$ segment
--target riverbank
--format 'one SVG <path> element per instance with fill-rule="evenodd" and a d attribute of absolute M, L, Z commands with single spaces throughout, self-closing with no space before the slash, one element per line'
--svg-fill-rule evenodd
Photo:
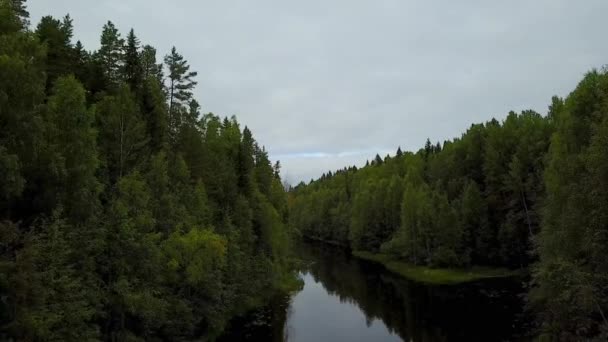
<path fill-rule="evenodd" d="M 363 251 L 352 251 L 353 255 L 359 258 L 382 264 L 388 270 L 405 278 L 415 281 L 429 284 L 442 285 L 458 284 L 486 279 L 512 277 L 521 275 L 522 271 L 498 268 L 480 267 L 474 267 L 466 269 L 433 268 L 422 266 L 413 265 L 402 261 L 397 260 L 386 254 L 379 254 Z"/>

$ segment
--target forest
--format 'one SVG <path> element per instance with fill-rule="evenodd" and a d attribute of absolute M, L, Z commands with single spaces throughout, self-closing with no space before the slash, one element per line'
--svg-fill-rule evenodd
<path fill-rule="evenodd" d="M 503 121 L 493 119 L 485 123 L 474 124 L 459 138 L 434 144 L 428 139 L 423 148 L 414 153 L 398 149 L 393 156 L 377 156 L 361 168 L 353 166 L 325 173 L 319 179 L 298 185 L 290 191 L 289 201 L 291 225 L 304 237 L 367 252 L 383 254 L 410 264 L 432 267 L 467 268 L 474 266 L 503 267 L 523 270 L 531 276 L 527 298 L 529 309 L 538 319 L 536 334 L 545 340 L 605 340 L 608 336 L 608 262 L 605 257 L 608 252 L 608 69 L 589 71 L 567 98 L 553 97 L 546 116 L 533 111 L 510 112 Z"/>
<path fill-rule="evenodd" d="M 155 48 L 141 43 L 132 29 L 124 38 L 111 21 L 102 27 L 99 50 L 88 52 L 80 42 L 73 42 L 73 21 L 68 15 L 63 18 L 43 17 L 35 28 L 31 28 L 24 0 L 0 0 L 0 339 L 27 341 L 121 341 L 209 339 L 218 334 L 231 316 L 262 301 L 274 291 L 286 290 L 295 280 L 288 260 L 287 198 L 279 177 L 278 165 L 271 165 L 266 149 L 258 144 L 247 127 L 241 128 L 235 118 L 222 118 L 211 113 L 203 115 L 193 95 L 197 74 L 175 47 L 161 61 Z"/>
<path fill-rule="evenodd" d="M 467 270 L 477 266 L 518 270 L 526 274 L 526 303 L 535 320 L 532 334 L 546 341 L 608 340 L 608 89 L 608 68 L 589 71 L 567 97 L 553 97 L 545 115 L 529 110 L 470 126 L 459 138 L 435 143 L 429 140 L 416 152 L 397 150 L 394 155 L 376 156 L 363 167 L 349 166 L 285 190 L 280 177 L 280 164 L 271 162 L 267 151 L 237 119 L 203 112 L 193 94 L 198 75 L 175 46 L 165 55 L 139 40 L 133 29 L 124 34 L 109 20 L 101 30 L 99 50 L 91 51 L 75 40 L 73 18 L 45 16 L 33 27 L 24 0 L 0 0 L 0 340 L 37 341 L 125 341 L 212 340 L 220 336 L 230 319 L 266 301 L 277 292 L 287 292 L 298 286 L 293 239 L 317 239 L 338 248 L 386 256 L 415 266 Z"/>

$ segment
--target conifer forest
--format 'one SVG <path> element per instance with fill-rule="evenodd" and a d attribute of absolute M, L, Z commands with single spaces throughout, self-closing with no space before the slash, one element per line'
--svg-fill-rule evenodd
<path fill-rule="evenodd" d="M 248 340 L 238 323 L 252 311 L 276 302 L 276 298 L 292 298 L 272 307 L 272 337 L 257 340 L 292 340 L 303 328 L 288 337 L 283 328 L 298 317 L 298 292 L 313 282 L 321 282 L 329 294 L 357 304 L 367 317 L 383 321 L 390 336 L 419 341 L 464 339 L 446 323 L 443 335 L 432 329 L 413 332 L 436 321 L 410 322 L 422 309 L 411 303 L 411 296 L 422 296 L 419 281 L 435 292 L 484 281 L 515 281 L 519 331 L 494 340 L 601 341 L 608 339 L 608 68 L 600 66 L 587 72 L 567 96 L 548 99 L 547 113 L 525 110 L 472 125 L 458 137 L 438 142 L 429 140 L 417 150 L 398 149 L 389 155 L 376 155 L 365 164 L 328 171 L 316 179 L 291 185 L 281 179 L 281 165 L 236 117 L 205 113 L 194 95 L 200 76 L 177 47 L 154 47 L 137 37 L 137 27 L 123 33 L 110 20 L 99 30 L 99 49 L 91 50 L 75 39 L 73 18 L 45 16 L 33 24 L 24 0 L 0 0 L 0 341 L 211 341 Z M 399 292 L 398 300 L 372 301 L 387 295 L 379 286 Z M 419 307 L 448 304 L 447 294 L 436 299 Z M 301 244 L 313 244 L 323 252 L 305 252 Z M 372 272 L 381 272 L 377 280 L 369 280 Z"/>

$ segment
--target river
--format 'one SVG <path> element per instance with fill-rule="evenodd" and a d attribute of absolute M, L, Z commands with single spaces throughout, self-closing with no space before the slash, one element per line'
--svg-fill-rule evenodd
<path fill-rule="evenodd" d="M 300 274 L 304 284 L 302 290 L 291 296 L 277 296 L 267 305 L 232 320 L 220 341 L 284 341 L 303 342 L 330 341 L 341 342 L 372 341 L 498 341 L 521 340 L 523 300 L 520 295 L 523 291 L 520 279 L 501 279 L 449 286 L 432 286 L 412 282 L 390 273 L 380 265 L 351 256 L 349 252 L 336 247 L 315 243 L 302 243 L 296 247 L 297 256 L 305 262 Z"/>

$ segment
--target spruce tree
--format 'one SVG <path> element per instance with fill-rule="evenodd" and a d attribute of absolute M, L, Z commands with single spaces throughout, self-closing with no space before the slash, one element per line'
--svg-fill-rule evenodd
<path fill-rule="evenodd" d="M 101 38 L 101 46 L 96 55 L 104 71 L 104 74 L 110 86 L 117 86 L 122 79 L 121 76 L 121 71 L 124 65 L 124 56 L 125 44 L 118 30 L 112 22 L 108 21 L 103 27 Z"/>
<path fill-rule="evenodd" d="M 143 72 L 140 55 L 140 40 L 136 37 L 133 29 L 132 28 L 127 36 L 124 52 L 124 60 L 123 73 L 125 82 L 129 85 L 132 92 L 138 95 L 141 90 L 143 76 Z"/>

